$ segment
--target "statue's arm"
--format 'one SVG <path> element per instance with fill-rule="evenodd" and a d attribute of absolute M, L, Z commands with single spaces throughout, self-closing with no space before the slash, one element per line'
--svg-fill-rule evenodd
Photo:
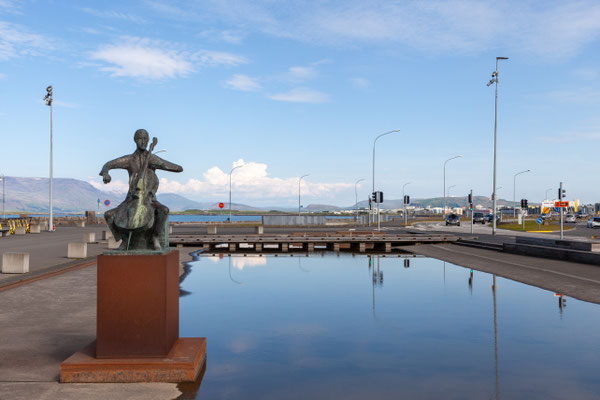
<path fill-rule="evenodd" d="M 104 183 L 108 183 L 112 180 L 108 172 L 113 169 L 129 169 L 130 155 L 127 155 L 110 161 L 105 163 L 99 175 L 103 177 Z"/>
<path fill-rule="evenodd" d="M 149 167 L 155 169 L 159 169 L 171 172 L 182 172 L 183 168 L 179 165 L 165 160 L 153 154 L 151 158 L 149 163 Z"/>

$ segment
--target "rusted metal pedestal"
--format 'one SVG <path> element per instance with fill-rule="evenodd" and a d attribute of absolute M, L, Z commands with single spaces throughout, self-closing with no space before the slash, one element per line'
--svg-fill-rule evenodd
<path fill-rule="evenodd" d="M 97 340 L 61 363 L 60 382 L 174 382 L 195 381 L 206 359 L 206 338 L 179 338 L 179 252 L 172 251 L 166 254 L 152 255 L 98 255 Z"/>

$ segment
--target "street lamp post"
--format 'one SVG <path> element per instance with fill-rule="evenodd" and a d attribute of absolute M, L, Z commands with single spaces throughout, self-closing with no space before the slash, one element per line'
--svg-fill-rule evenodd
<path fill-rule="evenodd" d="M 237 166 L 233 167 L 230 171 L 230 175 L 229 196 L 229 223 L 233 222 L 232 221 L 231 219 L 232 217 L 232 203 L 231 205 L 232 199 L 232 173 L 235 169 L 243 167 L 243 165 L 239 165 L 241 166 Z"/>
<path fill-rule="evenodd" d="M 3 218 L 4 220 L 6 219 L 5 208 L 5 176 L 3 173 L 1 177 L 2 181 L 2 185 L 3 189 L 2 200 Z"/>
<path fill-rule="evenodd" d="M 457 185 L 452 185 L 448 187 L 447 190 L 447 197 L 450 197 L 450 189 L 456 186 Z"/>
<path fill-rule="evenodd" d="M 365 180 L 363 177 L 355 182 L 355 220 L 358 220 L 358 207 L 357 203 L 358 203 L 357 191 L 357 187 L 358 183 Z"/>
<path fill-rule="evenodd" d="M 525 170 L 515 174 L 513 180 L 513 216 L 515 219 L 516 215 L 516 205 L 515 207 L 516 199 L 516 177 L 521 174 L 526 173 L 531 171 L 529 170 Z"/>
<path fill-rule="evenodd" d="M 51 85 L 46 88 L 47 93 L 43 100 L 44 100 L 46 105 L 50 107 L 50 152 L 49 175 L 49 228 L 48 226 L 49 231 L 53 231 L 53 130 L 52 115 L 53 89 Z"/>
<path fill-rule="evenodd" d="M 497 158 L 497 132 L 498 110 L 498 94 L 499 72 L 499 60 L 508 60 L 508 57 L 496 57 L 496 70 L 492 74 L 492 79 L 488 82 L 487 87 L 495 83 L 495 109 L 494 132 L 494 146 L 493 169 L 493 211 L 492 234 L 495 235 L 496 233 L 496 206 L 497 198 L 496 194 Z"/>
<path fill-rule="evenodd" d="M 446 164 L 451 160 L 462 157 L 462 155 L 457 155 L 446 160 L 443 165 L 443 188 L 444 192 L 443 199 L 443 217 L 445 220 L 446 214 Z"/>
<path fill-rule="evenodd" d="M 394 130 L 383 133 L 379 135 L 374 139 L 373 146 L 372 167 L 372 192 L 375 192 L 375 146 L 378 139 L 383 136 L 400 131 L 399 129 L 395 130 Z M 369 216 L 369 224 L 370 226 L 371 219 Z M 379 218 L 379 213 L 378 216 Z M 374 218 L 373 221 L 374 223 Z"/>
<path fill-rule="evenodd" d="M 407 222 L 406 205 L 407 205 L 405 201 L 405 187 L 411 183 L 412 182 L 408 182 L 404 184 L 402 188 L 403 198 L 403 202 L 404 210 L 403 215 L 404 213 L 404 224 L 406 228 Z"/>
<path fill-rule="evenodd" d="M 301 180 L 306 177 L 310 175 L 311 174 L 305 174 L 299 178 L 299 182 L 298 187 L 299 188 L 298 195 L 299 200 L 298 215 L 299 217 L 301 214 Z"/>
<path fill-rule="evenodd" d="M 552 190 L 552 188 L 546 190 L 544 199 L 546 200 L 550 200 L 548 198 L 548 192 Z"/>

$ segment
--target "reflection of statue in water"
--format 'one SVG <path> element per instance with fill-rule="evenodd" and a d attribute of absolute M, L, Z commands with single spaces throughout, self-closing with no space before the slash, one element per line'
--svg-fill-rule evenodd
<path fill-rule="evenodd" d="M 117 207 L 105 213 L 105 219 L 116 241 L 123 240 L 118 250 L 162 250 L 168 248 L 168 217 L 169 209 L 157 201 L 156 194 L 159 184 L 155 170 L 160 169 L 173 172 L 182 172 L 183 168 L 178 165 L 164 160 L 152 153 L 157 141 L 156 137 L 147 151 L 149 136 L 146 130 L 140 129 L 135 132 L 134 138 L 137 148 L 133 154 L 124 156 L 108 162 L 104 165 L 100 174 L 103 178 L 104 183 L 108 183 L 112 180 L 108 172 L 112 169 L 126 169 L 129 174 L 129 188 L 126 199 Z"/>

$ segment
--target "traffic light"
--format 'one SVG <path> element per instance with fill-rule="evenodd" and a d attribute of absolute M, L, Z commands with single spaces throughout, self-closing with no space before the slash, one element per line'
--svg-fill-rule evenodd
<path fill-rule="evenodd" d="M 564 189 L 562 189 L 562 182 L 558 191 L 558 199 L 559 201 L 566 197 L 566 190 Z"/>
<path fill-rule="evenodd" d="M 472 193 L 469 193 L 468 196 L 468 203 L 471 204 L 473 203 L 473 198 Z"/>
<path fill-rule="evenodd" d="M 383 203 L 383 192 L 379 191 L 377 191 L 372 193 L 372 197 L 371 198 L 373 202 L 378 203 Z"/>
<path fill-rule="evenodd" d="M 410 197 L 407 195 L 405 195 L 404 198 L 404 204 L 410 204 Z"/>
<path fill-rule="evenodd" d="M 371 201 L 376 203 L 377 201 L 377 192 L 373 192 L 371 196 Z"/>
<path fill-rule="evenodd" d="M 528 200 L 526 199 L 521 199 L 521 208 L 523 209 L 527 209 L 528 207 Z"/>

